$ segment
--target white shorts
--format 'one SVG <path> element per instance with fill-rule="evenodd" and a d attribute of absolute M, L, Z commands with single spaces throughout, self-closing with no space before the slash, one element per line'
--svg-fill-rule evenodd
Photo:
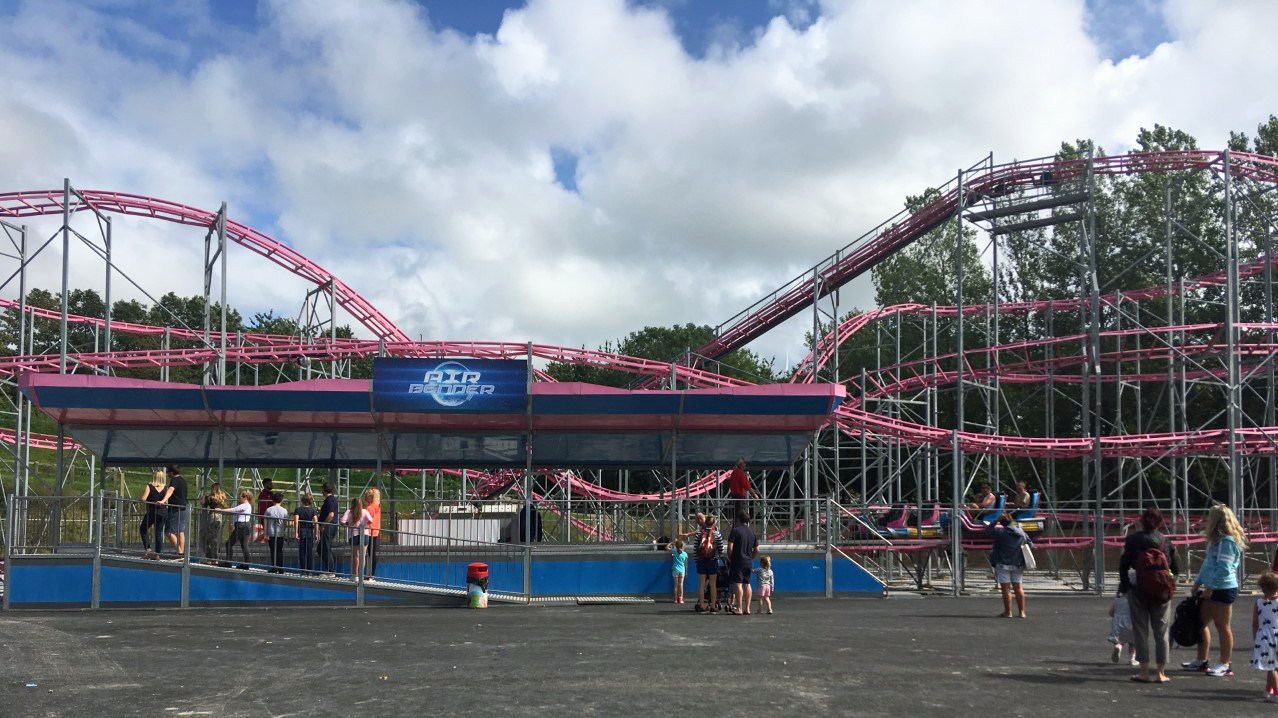
<path fill-rule="evenodd" d="M 1007 584 L 1018 584 L 1022 583 L 1024 569 L 1020 567 L 1005 565 L 1000 565 L 995 566 L 996 580 L 1000 585 Z"/>
<path fill-rule="evenodd" d="M 676 581 L 682 581 L 686 575 L 681 572 L 672 572 L 672 578 Z"/>

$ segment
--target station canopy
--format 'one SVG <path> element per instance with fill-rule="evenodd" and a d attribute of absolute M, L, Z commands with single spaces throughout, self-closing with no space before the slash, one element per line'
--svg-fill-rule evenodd
<path fill-rule="evenodd" d="M 829 384 L 781 384 L 701 389 L 632 391 L 582 383 L 531 382 L 525 361 L 462 359 L 377 359 L 373 379 L 314 379 L 264 386 L 205 386 L 104 376 L 28 373 L 20 377 L 20 387 L 36 408 L 63 426 L 67 434 L 109 465 L 164 465 L 271 467 L 372 467 L 380 463 L 398 468 L 523 468 L 530 448 L 533 466 L 545 468 L 666 468 L 708 468 L 730 466 L 740 456 L 757 468 L 790 466 L 847 395 L 844 386 Z"/>

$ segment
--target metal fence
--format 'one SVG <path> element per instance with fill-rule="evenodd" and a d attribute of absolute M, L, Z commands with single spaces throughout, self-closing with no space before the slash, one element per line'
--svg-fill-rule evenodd
<path fill-rule="evenodd" d="M 366 545 L 351 541 L 351 530 L 343 526 L 320 527 L 310 541 L 303 541 L 306 533 L 293 515 L 283 524 L 280 557 L 273 557 L 265 526 L 269 517 L 250 513 L 244 543 L 232 542 L 234 514 L 193 506 L 185 508 L 185 531 L 180 549 L 168 524 L 173 510 L 111 495 L 93 497 L 11 497 L 5 528 L 9 555 L 93 554 L 184 563 L 248 571 L 273 571 L 306 578 L 349 580 L 389 587 L 465 590 L 467 564 L 480 561 L 488 565 L 490 592 L 527 598 L 526 574 L 530 546 L 457 535 L 448 535 L 380 528 Z M 324 532 L 330 535 L 328 555 L 321 547 Z M 361 559 L 359 573 L 354 572 L 356 551 Z"/>
<path fill-rule="evenodd" d="M 994 589 L 988 558 L 991 537 L 982 529 L 994 515 L 976 510 L 964 510 L 958 522 L 962 552 L 955 570 L 949 507 L 883 504 L 870 506 L 836 507 L 821 525 L 830 531 L 833 552 L 839 557 L 854 560 L 895 590 L 954 591 L 956 578 L 960 592 Z M 1135 507 L 1093 512 L 1091 503 L 1079 503 L 1029 511 L 1008 510 L 1031 537 L 1039 567 L 1026 575 L 1027 589 L 1073 592 L 1115 591 L 1117 586 L 1124 537 L 1138 526 L 1140 511 Z M 1192 583 L 1207 546 L 1201 534 L 1207 509 L 1166 511 L 1164 532 L 1172 542 L 1179 565 L 1179 581 L 1186 586 Z M 1239 573 L 1244 586 L 1249 586 L 1261 571 L 1271 567 L 1278 538 L 1270 511 L 1244 513 L 1240 519 L 1249 541 Z"/>

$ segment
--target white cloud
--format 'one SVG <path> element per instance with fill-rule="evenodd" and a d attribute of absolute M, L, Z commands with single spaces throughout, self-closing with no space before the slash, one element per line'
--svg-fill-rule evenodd
<path fill-rule="evenodd" d="M 778 3 L 778 16 L 745 47 L 721 47 L 701 60 L 686 55 L 664 11 L 609 1 L 538 0 L 507 13 L 497 33 L 473 38 L 432 28 L 423 10 L 408 2 L 317 2 L 277 2 L 263 9 L 257 31 L 219 33 L 205 12 L 190 10 L 186 34 L 163 35 L 136 21 L 115 34 L 93 8 L 55 2 L 25 3 L 7 25 L 12 42 L 0 49 L 0 191 L 54 187 L 67 175 L 80 186 L 148 194 L 214 210 L 220 201 L 335 272 L 414 336 L 595 345 L 646 325 L 720 322 L 898 211 L 905 196 L 942 182 L 991 151 L 997 161 L 1051 154 L 1062 140 L 1093 136 L 1112 152 L 1128 146 L 1139 128 L 1157 122 L 1186 129 L 1208 147 L 1222 145 L 1229 129 L 1250 131 L 1278 106 L 1278 52 L 1264 35 L 1278 20 L 1274 4 L 1169 2 L 1164 9 L 1172 39 L 1145 56 L 1110 63 L 1090 37 L 1082 0 L 974 3 L 829 0 L 809 26 L 804 4 Z M 129 219 L 116 226 L 121 258 L 152 292 L 199 293 L 200 231 Z M 232 252 L 231 304 L 295 315 L 303 285 L 245 251 Z M 550 155 L 552 145 L 578 153 L 578 193 L 556 185 Z M 810 323 L 797 320 L 755 345 L 782 358 Z M 843 293 L 843 308 L 871 304 L 869 285 L 861 281 Z M 46 287 L 56 275 L 56 256 L 36 269 Z"/>

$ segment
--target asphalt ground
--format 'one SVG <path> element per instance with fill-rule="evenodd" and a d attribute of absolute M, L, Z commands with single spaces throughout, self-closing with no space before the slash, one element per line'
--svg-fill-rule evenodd
<path fill-rule="evenodd" d="M 976 713 L 1019 716 L 1180 715 L 1260 716 L 1278 714 L 1278 706 L 1263 702 L 1263 673 L 1250 669 L 1250 613 L 1235 615 L 1237 676 L 1228 679 L 1176 671 L 1167 685 L 1131 684 L 1134 669 L 1109 662 L 1107 598 L 1030 596 L 1027 620 L 994 618 L 1001 606 L 997 598 L 788 599 L 778 595 L 775 616 L 702 615 L 674 604 L 392 609 L 170 610 L 0 613 L 0 716 L 372 716 L 599 715 L 608 716 L 733 715 L 970 716 Z M 1173 649 L 1174 663 L 1193 658 L 1189 649 Z"/>

